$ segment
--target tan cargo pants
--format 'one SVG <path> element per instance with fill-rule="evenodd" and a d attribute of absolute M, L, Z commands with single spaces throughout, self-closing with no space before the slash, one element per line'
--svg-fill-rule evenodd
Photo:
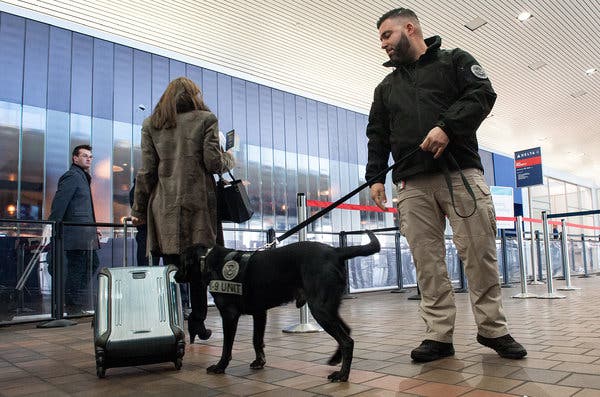
<path fill-rule="evenodd" d="M 502 305 L 495 240 L 496 232 L 495 213 L 489 188 L 484 179 L 482 171 L 475 169 L 462 170 L 472 188 L 477 200 L 477 210 L 470 218 L 462 219 L 455 213 L 445 178 L 442 174 L 424 175 L 412 177 L 396 186 L 397 191 L 401 233 L 407 238 L 415 263 L 418 282 L 421 293 L 420 313 L 426 324 L 426 339 L 448 343 L 452 342 L 456 311 L 453 288 L 449 278 L 445 261 L 445 245 L 444 234 L 447 216 L 453 231 L 453 241 L 463 262 L 468 284 L 471 304 L 479 334 L 485 337 L 494 338 L 508 334 L 506 319 Z M 462 215 L 467 215 L 473 210 L 473 202 L 466 190 L 458 172 L 450 172 L 457 211 Z"/>

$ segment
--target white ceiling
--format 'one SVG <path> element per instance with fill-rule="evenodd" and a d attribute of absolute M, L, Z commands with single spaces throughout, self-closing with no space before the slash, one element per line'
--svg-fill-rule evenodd
<path fill-rule="evenodd" d="M 202 0 L 122 1 L 104 0 L 9 0 L 0 2 L 3 9 L 41 13 L 51 21 L 55 19 L 72 23 L 71 29 L 103 35 L 119 42 L 140 44 L 172 54 L 179 54 L 183 60 L 215 65 L 244 77 L 366 113 L 369 109 L 374 88 L 389 70 L 381 66 L 387 56 L 379 47 L 378 33 L 375 24 L 379 16 L 390 9 L 400 6 L 411 8 L 419 15 L 426 36 L 441 35 L 445 48 L 460 47 L 472 53 L 486 69 L 498 94 L 498 99 L 490 117 L 483 124 L 478 134 L 480 146 L 512 156 L 514 151 L 541 146 L 545 165 L 560 173 L 568 173 L 600 186 L 600 71 L 588 77 L 583 71 L 593 67 L 600 69 L 600 0 L 473 0 L 447 1 L 425 0 L 388 1 L 328 0 L 253 0 L 237 1 Z M 473 32 L 463 25 L 478 16 L 488 23 Z M 530 11 L 534 17 L 523 23 L 515 17 L 522 11 Z M 528 65 L 541 61 L 547 65 L 538 70 L 531 70 Z M 569 95 L 581 89 L 587 94 L 577 98 Z"/>

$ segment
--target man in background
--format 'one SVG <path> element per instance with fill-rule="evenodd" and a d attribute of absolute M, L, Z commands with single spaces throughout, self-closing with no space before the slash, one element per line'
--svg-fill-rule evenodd
<path fill-rule="evenodd" d="M 66 257 L 65 278 L 65 308 L 68 314 L 77 315 L 90 308 L 88 285 L 99 264 L 97 253 L 99 246 L 100 231 L 94 226 L 64 226 L 63 244 Z M 72 154 L 72 163 L 68 171 L 63 174 L 59 179 L 57 191 L 52 202 L 51 213 L 48 220 L 59 222 L 87 223 L 92 224 L 96 222 L 91 191 L 91 178 L 90 171 L 93 158 L 91 145 L 79 145 L 74 148 Z"/>

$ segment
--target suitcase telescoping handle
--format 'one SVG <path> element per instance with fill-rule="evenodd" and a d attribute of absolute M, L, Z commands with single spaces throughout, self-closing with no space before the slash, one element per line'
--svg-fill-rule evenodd
<path fill-rule="evenodd" d="M 128 216 L 130 217 L 124 217 L 123 219 L 124 235 L 124 258 L 123 262 L 125 267 L 129 266 L 128 265 L 128 248 L 127 244 L 128 240 L 128 226 L 132 224 L 132 217 Z"/>

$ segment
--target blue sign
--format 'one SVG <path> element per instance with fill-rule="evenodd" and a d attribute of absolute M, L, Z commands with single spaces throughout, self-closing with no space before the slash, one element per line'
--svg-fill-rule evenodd
<path fill-rule="evenodd" d="M 538 147 L 521 151 L 515 152 L 515 162 L 516 184 L 517 188 L 544 184 L 543 183 L 542 161 L 541 154 L 541 148 Z"/>

